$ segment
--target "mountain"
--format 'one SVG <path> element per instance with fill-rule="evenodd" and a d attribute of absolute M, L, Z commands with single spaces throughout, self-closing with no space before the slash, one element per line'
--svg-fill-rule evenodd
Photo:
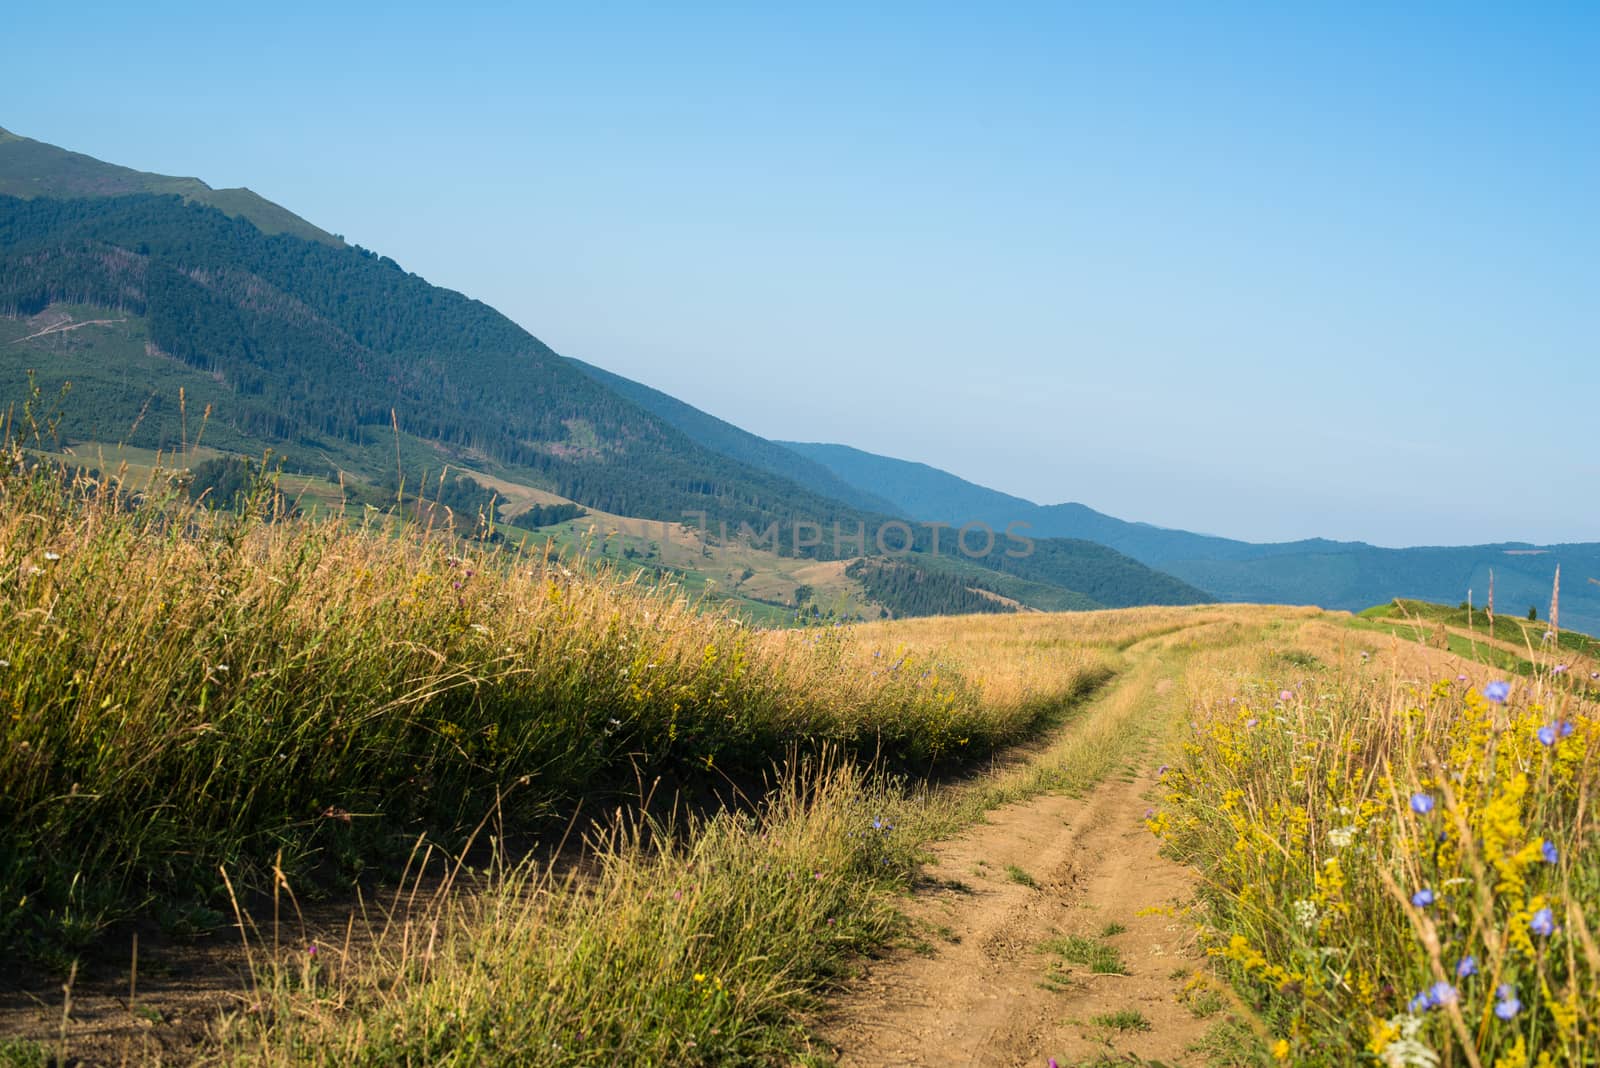
<path fill-rule="evenodd" d="M 1019 601 L 1000 587 L 1056 605 L 1194 603 L 1211 599 L 1204 591 L 1103 546 L 1077 540 L 1041 539 L 1026 552 L 998 537 L 965 556 L 927 527 L 902 524 L 891 551 L 878 536 L 895 525 L 898 508 L 815 463 L 653 391 L 560 355 L 493 308 L 427 282 L 374 252 L 281 225 L 297 216 L 269 202 L 226 197 L 197 180 L 148 175 L 10 135 L 0 147 L 0 177 L 27 197 L 0 195 L 0 382 L 10 383 L 0 409 L 21 399 L 30 375 L 43 410 L 70 383 L 52 426 L 62 448 L 80 453 L 119 443 L 151 450 L 191 449 L 198 437 L 222 453 L 258 455 L 270 446 L 294 472 L 325 486 L 364 483 L 366 503 L 385 501 L 384 488 L 419 484 L 425 472 L 457 502 L 478 499 L 458 479 L 446 485 L 441 470 L 447 464 L 485 485 L 525 489 L 616 517 L 679 523 L 694 515 L 707 543 L 751 542 L 772 554 L 827 559 L 906 553 L 910 568 L 945 574 L 944 559 L 960 555 L 965 586 Z M 923 580 L 917 603 L 955 583 Z"/>
<path fill-rule="evenodd" d="M 1041 537 L 1086 539 L 1108 546 L 1229 601 L 1305 604 L 1355 611 L 1399 597 L 1456 604 L 1471 594 L 1481 605 L 1488 591 L 1490 569 L 1494 571 L 1498 610 L 1520 614 L 1535 606 L 1542 617 L 1549 602 L 1556 566 L 1563 567 L 1562 624 L 1600 634 L 1600 586 L 1586 580 L 1600 577 L 1600 544 L 1535 545 L 1515 542 L 1459 547 L 1384 548 L 1364 543 L 1316 539 L 1279 543 L 1251 543 L 1121 520 L 1076 503 L 1045 506 L 983 487 L 928 465 L 881 456 L 837 444 L 783 442 L 788 449 L 821 464 L 846 481 L 879 494 L 919 520 L 958 523 L 976 519 L 996 526 L 1015 521 L 1030 523 L 1030 533 Z"/>
<path fill-rule="evenodd" d="M 961 523 L 976 520 L 1002 527 L 1011 521 L 1029 523 L 1030 533 L 1038 536 L 1079 538 L 1107 545 L 1156 567 L 1170 560 L 1202 559 L 1233 560 L 1285 552 L 1329 551 L 1339 543 L 1313 540 L 1275 545 L 1260 545 L 1117 519 L 1078 503 L 1042 505 L 978 485 L 926 464 L 886 457 L 839 444 L 778 442 L 790 451 L 819 463 L 851 485 L 871 487 L 909 515 L 922 520 Z"/>
<path fill-rule="evenodd" d="M 816 493 L 866 511 L 889 515 L 900 515 L 904 509 L 884 498 L 859 488 L 834 474 L 829 468 L 779 444 L 759 437 L 706 413 L 660 391 L 579 360 L 569 358 L 572 364 L 615 392 L 639 405 L 701 445 L 725 456 L 787 479 Z"/>
<path fill-rule="evenodd" d="M 332 245 L 341 245 L 340 239 L 246 188 L 215 189 L 196 178 L 175 177 L 133 170 L 21 136 L 0 128 L 0 195 L 22 198 L 82 198 L 144 193 L 177 195 L 188 201 L 209 205 L 232 217 L 247 219 L 266 235 L 282 233 Z"/>

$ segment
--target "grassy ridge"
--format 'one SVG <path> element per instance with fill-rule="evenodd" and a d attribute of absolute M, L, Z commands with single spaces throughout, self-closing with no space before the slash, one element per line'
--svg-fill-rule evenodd
<path fill-rule="evenodd" d="M 11 831 L 0 851 L 0 899 L 8 902 L 0 937 L 46 930 L 75 943 L 151 898 L 214 894 L 217 865 L 260 869 L 281 853 L 290 872 L 315 864 L 351 874 L 426 827 L 448 836 L 497 808 L 507 820 L 529 825 L 579 797 L 661 773 L 689 783 L 759 772 L 791 748 L 832 746 L 891 765 L 924 770 L 984 753 L 1036 729 L 1050 701 L 984 708 L 964 677 L 923 657 L 865 646 L 841 629 L 766 634 L 705 612 L 678 595 L 438 536 L 358 529 L 341 522 L 279 522 L 202 510 L 158 480 L 137 506 L 119 488 L 22 468 L 14 453 L 0 486 L 0 816 Z"/>

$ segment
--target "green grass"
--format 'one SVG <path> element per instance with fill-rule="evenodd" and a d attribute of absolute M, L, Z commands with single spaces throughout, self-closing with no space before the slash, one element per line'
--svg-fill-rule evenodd
<path fill-rule="evenodd" d="M 1144 1032 L 1152 1030 L 1152 1024 L 1143 1013 L 1135 1009 L 1124 1009 L 1113 1012 L 1098 1014 L 1091 1018 L 1091 1023 L 1101 1027 L 1122 1032 Z"/>
<path fill-rule="evenodd" d="M 1110 921 L 1103 926 L 1100 932 L 1101 938 L 1110 938 L 1126 932 L 1127 928 L 1124 924 L 1114 921 Z"/>
<path fill-rule="evenodd" d="M 1038 884 L 1035 878 L 1028 872 L 1016 865 L 1007 865 L 1005 871 L 1008 878 L 1013 882 L 1029 888 L 1037 888 Z"/>
<path fill-rule="evenodd" d="M 1055 954 L 1068 963 L 1083 967 L 1095 974 L 1126 974 L 1126 968 L 1119 951 L 1114 947 L 1100 940 L 1082 936 L 1073 935 L 1047 941 L 1042 947 L 1045 951 Z"/>

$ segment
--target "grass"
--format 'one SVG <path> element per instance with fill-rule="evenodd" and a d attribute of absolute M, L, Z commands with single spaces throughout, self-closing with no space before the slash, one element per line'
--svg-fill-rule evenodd
<path fill-rule="evenodd" d="M 447 844 L 492 809 L 510 824 L 533 828 L 581 797 L 636 790 L 639 779 L 669 774 L 691 790 L 755 777 L 790 750 L 836 746 L 886 767 L 927 770 L 972 760 L 1038 729 L 1040 709 L 980 700 L 975 686 L 957 672 L 906 653 L 889 664 L 841 628 L 769 634 L 705 612 L 670 588 L 649 588 L 426 532 L 403 537 L 338 521 L 280 522 L 203 510 L 153 482 L 136 505 L 121 486 L 62 481 L 37 467 L 0 485 L 0 656 L 0 688 L 11 706 L 0 756 L 1 812 L 11 833 L 0 850 L 0 895 L 24 905 L 6 912 L 0 938 L 49 932 L 69 950 L 144 899 L 220 901 L 217 868 L 263 873 L 275 862 L 295 877 L 315 868 L 348 878 L 428 826 Z"/>
<path fill-rule="evenodd" d="M 853 956 L 902 932 L 893 907 L 926 842 L 1010 798 L 1103 774 L 1136 704 L 1084 700 L 1120 663 L 1115 647 L 1190 616 L 1134 611 L 985 630 L 952 652 L 935 627 L 885 626 L 762 632 L 664 589 L 427 530 L 208 511 L 191 505 L 154 464 L 139 480 L 64 480 L 11 450 L 0 478 L 0 689 L 14 711 L 0 727 L 0 813 L 11 832 L 0 851 L 3 945 L 61 973 L 123 921 L 157 918 L 176 936 L 236 922 L 246 936 L 253 1010 L 217 1021 L 211 1054 L 236 1063 L 588 1063 L 618 1055 L 660 1063 L 785 1059 L 806 1048 L 799 1022 Z M 404 872 L 402 896 L 353 904 L 346 936 L 326 940 L 299 926 L 290 894 L 346 894 L 359 875 Z M 979 767 L 1001 749 L 1070 720 L 1086 734 L 1042 749 L 1043 773 L 1012 768 L 929 791 L 919 778 Z M 621 809 L 594 825 L 581 848 L 528 850 L 530 836 L 556 832 L 577 810 Z M 638 798 L 660 779 L 677 804 L 641 810 Z M 253 920 L 250 903 L 270 890 L 276 921 Z"/>
<path fill-rule="evenodd" d="M 1029 888 L 1037 888 L 1038 884 L 1035 878 L 1028 872 L 1016 865 L 1007 865 L 1005 870 L 1008 878 L 1013 882 Z"/>
<path fill-rule="evenodd" d="M 1071 935 L 1045 942 L 1042 949 L 1058 956 L 1068 963 L 1080 966 L 1095 974 L 1126 974 L 1126 968 L 1119 951 L 1101 940 L 1077 935 Z"/>
<path fill-rule="evenodd" d="M 258 965 L 255 999 L 271 1011 L 233 1017 L 222 1030 L 222 1054 L 230 1064 L 378 1065 L 400 1063 L 585 1065 L 619 1058 L 630 1063 L 739 1063 L 780 1058 L 802 1046 L 794 1015 L 815 1004 L 817 981 L 837 973 L 852 956 L 887 937 L 898 925 L 885 884 L 902 884 L 913 858 L 910 839 L 859 833 L 898 802 L 848 764 L 797 765 L 755 813 L 722 813 L 676 830 L 619 822 L 595 847 L 596 872 L 585 878 L 526 862 L 495 871 L 481 891 L 464 895 L 441 883 L 421 904 L 356 947 L 296 945 Z"/>
<path fill-rule="evenodd" d="M 1091 1016 L 1091 1021 L 1094 1025 L 1121 1032 L 1146 1032 L 1152 1030 L 1152 1025 L 1148 1018 L 1140 1011 L 1135 1009 L 1125 1009 Z"/>
<path fill-rule="evenodd" d="M 1127 929 L 1125 925 L 1119 922 L 1112 921 L 1107 923 L 1101 928 L 1100 935 L 1103 938 L 1110 938 L 1126 932 Z"/>
<path fill-rule="evenodd" d="M 1600 1055 L 1600 1012 L 1591 995 L 1600 983 L 1600 949 L 1589 919 L 1600 905 L 1600 859 L 1591 848 L 1593 790 L 1600 777 L 1600 719 L 1584 680 L 1556 667 L 1571 662 L 1568 649 L 1533 649 L 1531 676 L 1513 676 L 1504 702 L 1485 698 L 1494 671 L 1422 645 L 1399 648 L 1380 665 L 1349 647 L 1348 630 L 1309 622 L 1293 637 L 1326 664 L 1289 675 L 1262 649 L 1219 650 L 1197 660 L 1190 675 L 1196 698 L 1182 760 L 1166 775 L 1164 802 L 1149 823 L 1175 854 L 1199 866 L 1205 876 L 1203 932 L 1210 954 L 1261 1014 L 1276 1055 L 1300 1065 L 1334 1064 L 1356 1047 L 1387 1063 L 1421 1064 L 1430 1057 L 1457 1064 L 1593 1063 Z"/>

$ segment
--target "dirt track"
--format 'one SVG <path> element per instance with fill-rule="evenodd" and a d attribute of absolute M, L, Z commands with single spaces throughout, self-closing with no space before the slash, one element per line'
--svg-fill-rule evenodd
<path fill-rule="evenodd" d="M 1110 1058 L 1173 1065 L 1200 1063 L 1189 1049 L 1209 1026 L 1182 1002 L 1184 983 L 1200 962 L 1189 925 L 1169 911 L 1193 896 L 1193 873 L 1158 854 L 1157 842 L 1142 823 L 1155 783 L 1153 770 L 1105 781 L 1084 800 L 1049 795 L 998 810 L 987 821 L 939 847 L 924 887 L 907 906 L 932 950 L 907 951 L 872 964 L 822 1030 L 845 1066 L 918 1065 L 982 1066 L 1068 1064 Z M 1115 947 L 1127 974 L 1095 974 L 1089 967 L 1067 963 L 1047 946 L 1074 934 Z M 1093 1022 L 1095 1017 L 1130 1011 L 1140 1013 L 1149 1030 L 1121 1029 Z M 1130 677 L 1120 685 L 1147 686 L 1149 699 L 1166 692 L 1172 680 Z M 1126 929 L 1102 938 L 1113 924 Z"/>

